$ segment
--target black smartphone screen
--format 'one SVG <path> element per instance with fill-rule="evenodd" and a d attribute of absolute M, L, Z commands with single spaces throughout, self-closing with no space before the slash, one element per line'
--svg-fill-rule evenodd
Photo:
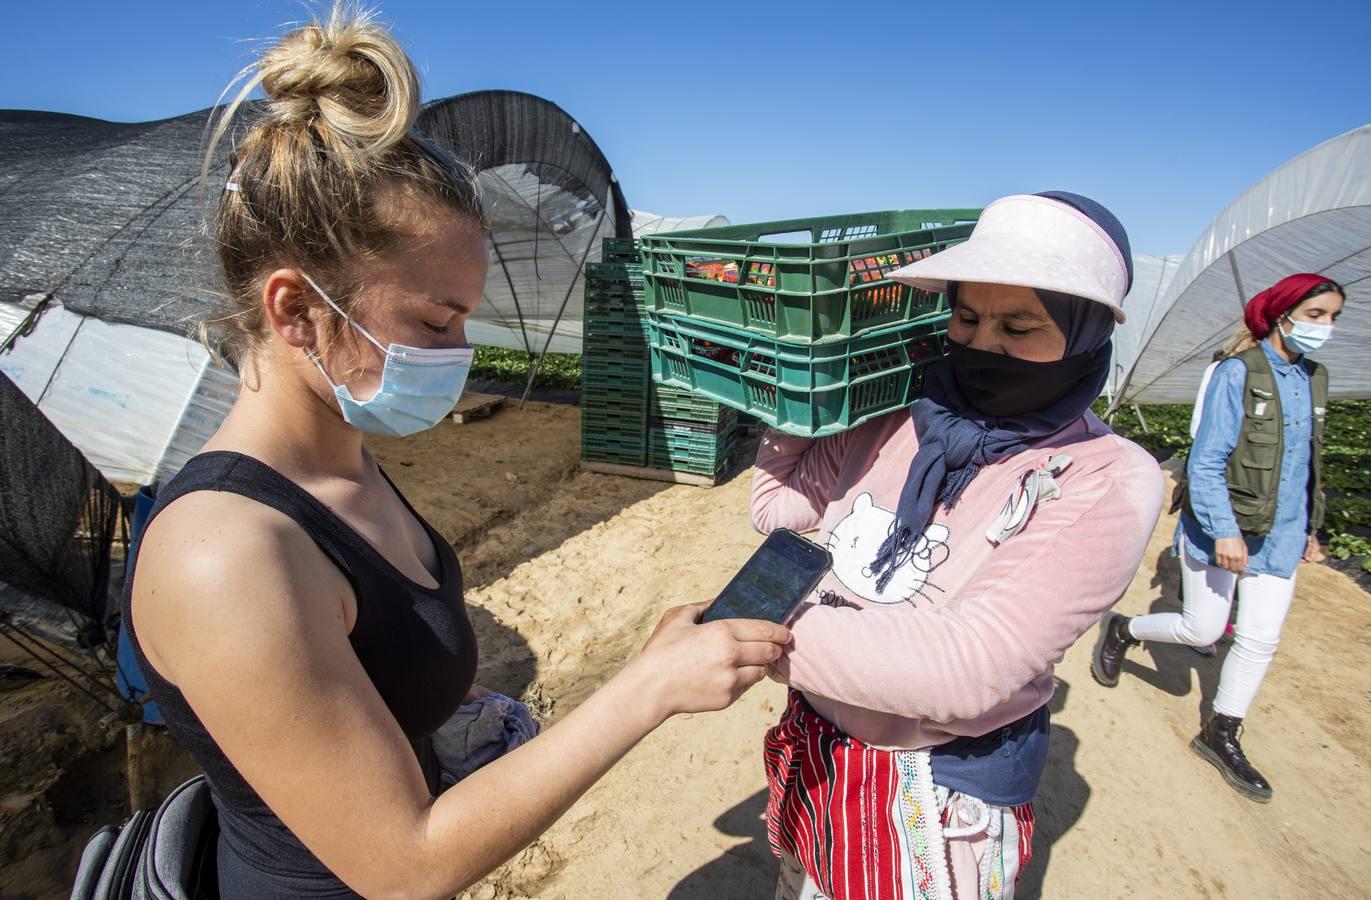
<path fill-rule="evenodd" d="M 811 593 L 833 562 L 826 549 L 789 530 L 782 529 L 772 533 L 705 611 L 702 617 L 703 622 L 729 618 L 761 619 L 783 624 L 803 599 Z"/>

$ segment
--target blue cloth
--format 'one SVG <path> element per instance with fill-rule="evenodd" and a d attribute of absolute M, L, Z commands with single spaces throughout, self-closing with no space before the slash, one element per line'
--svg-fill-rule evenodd
<path fill-rule="evenodd" d="M 443 786 L 454 784 L 484 766 L 532 739 L 539 733 L 540 727 L 523 703 L 498 693 L 491 693 L 459 707 L 456 713 L 432 735 L 434 751 L 438 759 Z"/>
<path fill-rule="evenodd" d="M 999 806 L 1017 806 L 1031 801 L 1036 793 L 1045 768 L 1049 747 L 1050 712 L 1046 704 L 1022 719 L 980 737 L 959 739 L 930 750 L 933 779 L 935 784 Z"/>
<path fill-rule="evenodd" d="M 1236 446 L 1244 415 L 1245 365 L 1237 358 L 1226 359 L 1215 369 L 1205 396 L 1201 419 L 1187 465 L 1190 499 L 1194 515 L 1182 514 L 1181 529 L 1186 551 L 1196 560 L 1217 566 L 1214 548 L 1216 538 L 1245 536 L 1249 555 L 1248 574 L 1266 574 L 1286 578 L 1293 576 L 1307 545 L 1309 518 L 1309 485 L 1312 450 L 1312 390 L 1310 377 L 1302 359 L 1290 364 L 1264 341 L 1260 344 L 1266 353 L 1276 381 L 1283 414 L 1283 449 L 1274 526 L 1266 536 L 1243 535 L 1231 508 L 1225 474 L 1230 455 Z"/>
<path fill-rule="evenodd" d="M 900 495 L 896 520 L 871 567 L 877 575 L 877 591 L 883 590 L 895 571 L 910 558 L 938 503 L 950 509 L 982 467 L 1027 448 L 1032 442 L 1054 434 L 1082 416 L 1098 396 L 1109 373 L 1112 326 L 1093 351 L 1095 365 L 1090 376 L 1081 379 L 1070 392 L 1046 408 L 1017 416 L 1002 418 L 988 417 L 973 406 L 958 387 L 950 364 L 944 360 L 927 367 L 923 397 L 910 408 L 919 444 Z M 1070 298 L 1078 303 L 1094 303 L 1084 299 Z M 1069 347 L 1074 335 L 1066 335 Z"/>
<path fill-rule="evenodd" d="M 1083 300 L 1068 294 L 1037 289 L 1036 293 L 1048 313 L 1068 340 L 1063 358 L 1094 352 L 1110 340 L 1117 322 L 1112 309 L 1104 304 Z"/>
<path fill-rule="evenodd" d="M 164 719 L 155 702 L 148 698 L 149 690 L 147 680 L 138 665 L 126 625 L 121 618 L 117 633 L 116 663 L 116 686 L 121 695 L 130 700 L 142 700 L 142 718 L 145 723 L 156 725 L 165 725 Z M 139 489 L 135 497 L 134 509 L 130 525 L 130 544 L 129 559 L 134 558 L 149 514 L 155 504 L 156 486 L 144 486 Z"/>

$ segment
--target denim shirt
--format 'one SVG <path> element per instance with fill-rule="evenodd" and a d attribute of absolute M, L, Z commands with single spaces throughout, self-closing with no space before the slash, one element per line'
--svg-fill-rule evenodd
<path fill-rule="evenodd" d="M 1265 536 L 1243 535 L 1232 512 L 1225 475 L 1230 455 L 1236 447 L 1244 416 L 1245 365 L 1236 358 L 1225 359 L 1214 372 L 1205 395 L 1202 415 L 1187 466 L 1191 504 L 1195 516 L 1183 514 L 1180 522 L 1186 549 L 1194 559 L 1217 566 L 1214 549 L 1216 538 L 1245 537 L 1249 555 L 1247 573 L 1292 577 L 1304 553 L 1308 537 L 1313 415 L 1311 381 L 1302 358 L 1290 364 L 1264 341 L 1260 344 L 1268 357 L 1279 394 L 1283 417 L 1283 445 L 1275 520 L 1271 531 Z"/>

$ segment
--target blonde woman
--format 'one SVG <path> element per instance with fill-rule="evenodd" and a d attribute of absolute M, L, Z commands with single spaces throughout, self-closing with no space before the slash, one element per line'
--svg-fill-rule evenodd
<path fill-rule="evenodd" d="M 1324 514 L 1320 457 L 1328 384 L 1327 370 L 1306 357 L 1330 338 L 1346 297 L 1338 283 L 1316 274 L 1295 274 L 1258 294 L 1246 305 L 1244 321 L 1209 379 L 1187 468 L 1188 479 L 1177 543 L 1181 555 L 1183 611 L 1130 618 L 1115 614 L 1104 624 L 1093 662 L 1093 677 L 1106 688 L 1116 686 L 1127 649 L 1144 641 L 1204 647 L 1223 635 L 1235 597 L 1240 600 L 1233 644 L 1224 661 L 1212 714 L 1191 744 L 1196 753 L 1215 766 L 1233 788 L 1253 801 L 1266 802 L 1272 798 L 1272 784 L 1249 762 L 1238 738 L 1243 722 L 1272 661 L 1293 596 L 1298 563 L 1323 558 L 1316 535 Z"/>
<path fill-rule="evenodd" d="M 223 898 L 448 897 L 481 877 L 548 827 L 629 748 L 673 713 L 723 708 L 763 676 L 789 634 L 765 621 L 697 624 L 697 606 L 668 612 L 640 655 L 581 706 L 540 736 L 436 797 L 430 736 L 474 689 L 478 647 L 465 611 L 461 569 L 451 548 L 402 498 L 363 446 L 363 433 L 404 435 L 432 426 L 449 412 L 462 390 L 471 357 L 463 326 L 481 300 L 490 249 L 473 175 L 411 132 L 418 108 L 417 80 L 411 63 L 383 27 L 337 9 L 328 21 L 297 30 L 261 56 L 252 82 L 266 93 L 265 109 L 240 133 L 215 225 L 220 264 L 235 307 L 223 337 L 243 376 L 243 391 L 222 428 L 158 497 L 122 605 L 138 658 L 171 731 L 205 769 L 219 818 L 218 887 Z M 481 466 L 476 456 L 454 464 Z"/>

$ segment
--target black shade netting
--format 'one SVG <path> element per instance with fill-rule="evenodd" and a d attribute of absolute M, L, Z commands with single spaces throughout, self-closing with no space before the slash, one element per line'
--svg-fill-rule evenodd
<path fill-rule="evenodd" d="M 587 205 L 610 208 L 617 237 L 631 237 L 631 219 L 627 205 L 609 162 L 591 136 L 568 113 L 555 104 L 537 96 L 514 91 L 492 90 L 457 95 L 427 103 L 419 116 L 416 129 L 469 161 L 479 171 L 521 163 L 545 185 L 582 198 Z"/>
<path fill-rule="evenodd" d="M 50 601 L 75 612 L 89 620 L 103 623 L 107 617 L 107 593 L 112 545 L 120 525 L 120 497 L 115 487 L 100 474 L 10 379 L 0 373 L 0 506 L 0 580 L 23 592 Z"/>
<path fill-rule="evenodd" d="M 207 183 L 200 183 L 210 109 L 152 123 L 124 124 L 49 112 L 0 110 L 0 302 L 49 295 L 78 314 L 189 335 L 200 322 L 223 313 L 219 298 L 222 284 L 207 227 L 225 182 L 232 133 L 252 120 L 251 103 L 216 152 Z M 527 93 L 484 91 L 433 101 L 422 109 L 417 129 L 478 168 L 523 173 L 551 189 L 546 193 L 570 199 L 566 223 L 605 209 L 613 234 L 630 235 L 629 211 L 608 163 L 593 139 L 559 106 Z M 512 224 L 512 233 L 495 235 L 497 245 L 552 246 L 546 234 L 534 234 L 527 224 Z M 557 229 L 558 223 L 534 223 L 532 230 Z M 547 220 L 557 213 L 555 206 L 539 212 Z"/>

